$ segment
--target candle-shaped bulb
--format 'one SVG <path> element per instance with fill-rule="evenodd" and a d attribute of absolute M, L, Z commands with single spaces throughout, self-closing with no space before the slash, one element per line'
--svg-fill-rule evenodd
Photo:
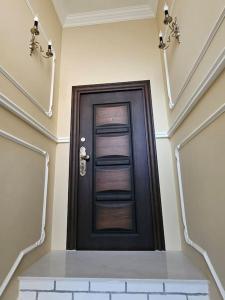
<path fill-rule="evenodd" d="M 38 24 L 39 20 L 37 16 L 35 16 L 34 21 L 34 26 L 37 27 L 38 27 Z"/>
<path fill-rule="evenodd" d="M 48 49 L 51 50 L 52 48 L 52 44 L 51 39 L 48 43 Z"/>
<path fill-rule="evenodd" d="M 163 40 L 163 36 L 162 31 L 160 31 L 159 35 L 159 39 L 161 43 Z"/>
<path fill-rule="evenodd" d="M 167 11 L 168 11 L 169 7 L 168 7 L 167 3 L 165 3 L 164 8 L 164 12 Z"/>

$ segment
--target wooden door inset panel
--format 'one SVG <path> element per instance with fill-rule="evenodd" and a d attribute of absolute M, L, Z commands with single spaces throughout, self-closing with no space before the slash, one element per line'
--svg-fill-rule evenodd
<path fill-rule="evenodd" d="M 128 119 L 129 121 L 128 114 L 128 110 L 127 105 L 118 106 L 112 105 L 114 106 L 103 106 L 99 105 L 97 106 L 96 107 L 96 126 L 108 125 L 113 124 L 128 124 Z"/>
<path fill-rule="evenodd" d="M 131 191 L 131 184 L 130 167 L 123 168 L 119 167 L 115 168 L 105 167 L 107 168 L 97 168 L 96 171 L 96 192 L 111 191 Z"/>
<path fill-rule="evenodd" d="M 133 228 L 133 204 L 131 203 L 120 204 L 116 203 L 106 204 L 102 204 L 97 203 L 96 206 L 96 230 L 132 230 Z"/>
<path fill-rule="evenodd" d="M 96 136 L 96 157 L 115 156 L 126 156 L 128 157 L 130 153 L 129 139 L 129 135 L 121 135 L 117 136 L 107 135 L 100 135 Z"/>

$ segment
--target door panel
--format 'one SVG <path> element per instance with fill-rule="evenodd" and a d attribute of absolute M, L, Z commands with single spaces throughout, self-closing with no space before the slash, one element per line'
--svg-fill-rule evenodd
<path fill-rule="evenodd" d="M 125 230 L 132 230 L 133 228 L 133 204 L 131 203 L 120 203 L 116 202 L 106 203 L 108 202 L 101 203 L 97 203 L 96 206 L 96 230 L 106 230 L 104 231 L 114 230 L 118 231 Z"/>
<path fill-rule="evenodd" d="M 130 173 L 131 173 L 130 167 L 124 167 L 118 166 L 120 167 L 107 167 L 101 168 L 97 167 L 96 170 L 96 192 L 113 191 L 131 191 L 131 177 Z"/>
<path fill-rule="evenodd" d="M 164 240 L 162 224 L 161 208 L 154 137 L 154 129 L 151 111 L 150 100 L 147 90 L 149 86 L 148 81 L 138 83 L 132 83 L 78 87 L 74 89 L 72 112 L 70 167 L 70 185 L 68 223 L 68 249 L 93 250 L 147 250 L 164 249 Z M 86 162 L 86 174 L 79 174 L 79 147 L 85 147 L 89 158 Z"/>
<path fill-rule="evenodd" d="M 96 156 L 97 158 L 111 156 L 124 156 L 128 157 L 129 155 L 129 137 L 126 133 L 126 135 L 115 135 L 109 134 L 111 135 L 100 135 L 96 136 Z"/>
<path fill-rule="evenodd" d="M 125 105 L 119 106 L 121 105 L 115 106 L 116 105 L 110 106 L 101 106 L 101 105 L 96 108 L 96 126 L 108 125 L 115 124 L 127 124 L 128 122 L 128 115 L 127 106 Z"/>

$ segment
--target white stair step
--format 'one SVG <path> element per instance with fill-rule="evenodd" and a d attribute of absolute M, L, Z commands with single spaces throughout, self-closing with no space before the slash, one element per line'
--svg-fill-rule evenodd
<path fill-rule="evenodd" d="M 191 262 L 180 253 L 176 252 L 170 253 L 148 252 L 130 253 L 109 253 L 87 252 L 84 251 L 80 252 L 53 252 L 44 257 L 30 268 L 24 275 L 20 277 L 20 295 L 19 300 L 123 300 L 209 300 L 209 291 L 208 282 L 205 278 L 191 263 Z"/>

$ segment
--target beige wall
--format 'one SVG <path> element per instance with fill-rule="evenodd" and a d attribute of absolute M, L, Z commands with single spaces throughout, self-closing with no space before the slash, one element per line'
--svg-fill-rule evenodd
<path fill-rule="evenodd" d="M 0 267 L 1 271 L 0 284 L 11 267 L 20 251 L 32 244 L 40 238 L 44 184 L 44 172 L 45 168 L 44 157 L 26 148 L 4 138 L 0 137 L 1 160 L 0 183 L 1 194 L 0 199 Z M 18 1 L 4 0 L 1 4 L 0 16 L 2 21 L 0 28 L 0 71 L 3 67 L 9 74 L 15 80 L 47 110 L 49 105 L 50 97 L 50 88 L 51 74 L 50 70 L 52 63 L 41 58 L 37 55 L 29 57 L 29 49 L 30 29 L 33 24 L 33 16 L 25 0 Z M 27 267 L 50 249 L 51 241 L 51 228 L 56 145 L 53 141 L 48 139 L 13 114 L 0 106 L 0 129 L 32 144 L 48 152 L 50 156 L 48 196 L 46 227 L 46 239 L 43 245 L 32 252 L 25 257 L 1 299 L 6 300 L 13 300 L 17 298 L 18 287 L 17 276 Z M 61 27 L 50 0 L 43 1 L 29 0 L 34 13 L 38 15 L 45 32 L 52 41 L 56 52 L 56 68 L 54 94 L 54 109 L 52 119 L 48 117 L 22 93 L 19 87 L 14 84 L 0 72 L 0 104 L 2 100 L 2 94 L 51 132 L 56 134 L 57 118 L 57 108 L 59 76 L 59 67 L 61 44 Z M 46 49 L 48 43 L 43 39 L 44 35 L 42 31 L 39 40 Z"/>
<path fill-rule="evenodd" d="M 209 78 L 220 64 L 225 66 L 223 55 L 218 59 L 225 47 L 224 38 L 225 31 L 224 12 L 224 1 L 168 1 L 169 5 L 174 7 L 172 14 L 177 16 L 181 30 L 181 46 L 173 44 L 167 53 L 171 92 L 173 101 L 182 89 L 178 102 L 172 110 L 167 107 L 170 128 L 174 125 L 176 120 L 186 115 L 181 125 L 171 138 L 173 152 L 174 168 L 176 168 L 175 153 L 175 147 L 179 144 L 194 130 L 215 112 L 225 102 L 224 94 L 225 72 L 223 71 L 211 85 L 207 92 L 199 99 L 195 96 L 204 83 L 204 78 Z M 180 151 L 181 175 L 188 230 L 192 240 L 206 250 L 223 285 L 225 288 L 225 276 L 224 272 L 225 266 L 223 257 L 225 241 L 223 230 L 225 224 L 223 212 L 225 208 L 224 201 L 224 149 L 225 145 L 224 134 L 224 115 L 222 115 L 211 124 L 187 143 Z M 212 300 L 222 299 L 209 270 L 202 256 L 185 243 L 182 237 L 182 248 L 208 276 L 211 281 L 211 296 Z M 159 1 L 158 22 L 159 28 L 163 28 L 162 23 L 162 7 L 165 2 Z M 187 85 L 183 84 L 188 77 Z M 190 105 L 194 99 L 195 105 Z M 178 196 L 178 204 L 181 201 Z M 180 229 L 183 231 L 183 224 Z"/>
<path fill-rule="evenodd" d="M 13 78 L 26 90 L 29 95 L 33 96 L 34 99 L 47 110 L 50 102 L 50 85 L 52 60 L 47 60 L 36 54 L 30 58 L 29 53 L 30 29 L 33 25 L 33 16 L 25 0 L 18 1 L 8 0 L 10 1 L 3 0 L 1 4 L 0 16 L 3 21 L 4 26 L 0 27 L 0 42 L 2 46 L 0 56 L 0 67 L 5 69 L 9 74 Z M 54 84 L 53 113 L 52 119 L 48 117 L 27 97 L 0 72 L 0 92 L 5 95 L 21 108 L 31 115 L 53 133 L 56 133 L 57 119 L 57 103 L 58 95 L 59 73 L 61 45 L 61 33 L 62 29 L 50 0 L 44 1 L 29 0 L 35 15 L 38 15 L 39 19 L 44 30 L 43 33 L 40 27 L 40 35 L 37 39 L 46 50 L 47 42 L 43 37 L 45 33 L 50 40 L 51 38 L 56 54 L 56 68 Z M 15 29 L 19 32 L 14 32 Z"/>
<path fill-rule="evenodd" d="M 157 48 L 157 29 L 155 20 L 149 20 L 133 21 L 73 28 L 63 30 L 60 88 L 58 118 L 58 135 L 62 137 L 68 137 L 70 132 L 71 91 L 73 86 L 77 85 L 142 80 L 150 80 L 152 93 L 154 117 L 156 132 L 165 132 L 168 128 L 168 123 L 166 111 L 165 93 L 162 78 L 162 74 L 160 58 L 160 54 Z M 172 250 L 180 249 L 179 229 L 178 225 L 177 208 L 175 200 L 175 189 L 170 145 L 167 139 L 157 141 L 161 193 L 162 197 L 163 216 L 165 231 L 166 245 L 167 249 Z M 53 216 L 53 230 L 52 249 L 65 249 L 66 243 L 67 209 L 68 187 L 68 168 L 69 144 L 62 144 L 57 146 L 55 196 Z"/>

